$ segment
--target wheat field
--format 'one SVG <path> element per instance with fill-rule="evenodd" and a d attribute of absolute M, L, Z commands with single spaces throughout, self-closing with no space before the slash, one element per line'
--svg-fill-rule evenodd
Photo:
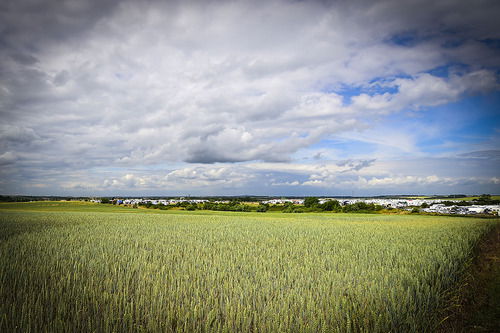
<path fill-rule="evenodd" d="M 5 332 L 369 332 L 432 332 L 440 320 L 439 311 L 472 256 L 474 245 L 498 220 L 440 217 L 337 214 L 281 214 L 235 213 L 203 214 L 177 213 L 152 214 L 111 211 L 28 211 L 0 209 L 0 331 Z"/>

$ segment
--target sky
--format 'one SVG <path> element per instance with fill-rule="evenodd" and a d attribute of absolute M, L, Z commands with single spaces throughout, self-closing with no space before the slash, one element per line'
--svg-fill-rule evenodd
<path fill-rule="evenodd" d="M 397 194 L 500 194 L 500 1 L 494 0 L 274 1 L 118 1 L 114 0 L 70 1 L 5 0 L 0 3 L 0 194 L 99 196 L 201 195 L 342 196 L 363 196 Z"/>

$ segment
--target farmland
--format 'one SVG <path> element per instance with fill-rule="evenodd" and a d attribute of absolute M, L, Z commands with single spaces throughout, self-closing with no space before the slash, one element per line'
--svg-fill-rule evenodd
<path fill-rule="evenodd" d="M 0 332 L 68 332 L 72 331 L 179 332 L 433 332 L 441 319 L 440 312 L 472 256 L 474 247 L 482 235 L 499 223 L 498 219 L 400 215 L 250 213 L 158 211 L 78 203 L 25 203 L 0 205 Z"/>

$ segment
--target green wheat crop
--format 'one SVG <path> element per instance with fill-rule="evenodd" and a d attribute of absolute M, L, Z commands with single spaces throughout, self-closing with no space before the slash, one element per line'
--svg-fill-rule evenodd
<path fill-rule="evenodd" d="M 26 212 L 0 211 L 0 331 L 7 332 L 432 332 L 438 320 L 437 311 L 443 304 L 443 295 L 456 283 L 478 240 L 495 221 L 475 219 L 419 216 L 331 215 L 215 214 L 136 214 L 113 212 Z"/>

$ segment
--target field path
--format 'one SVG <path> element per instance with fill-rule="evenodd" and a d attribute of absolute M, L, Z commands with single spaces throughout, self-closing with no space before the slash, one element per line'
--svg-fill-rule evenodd
<path fill-rule="evenodd" d="M 478 246 L 478 254 L 462 284 L 462 291 L 452 309 L 448 319 L 444 324 L 442 332 L 472 332 L 476 333 L 485 332 L 490 332 L 492 333 L 500 331 L 500 224 L 498 224 L 484 239 Z"/>

